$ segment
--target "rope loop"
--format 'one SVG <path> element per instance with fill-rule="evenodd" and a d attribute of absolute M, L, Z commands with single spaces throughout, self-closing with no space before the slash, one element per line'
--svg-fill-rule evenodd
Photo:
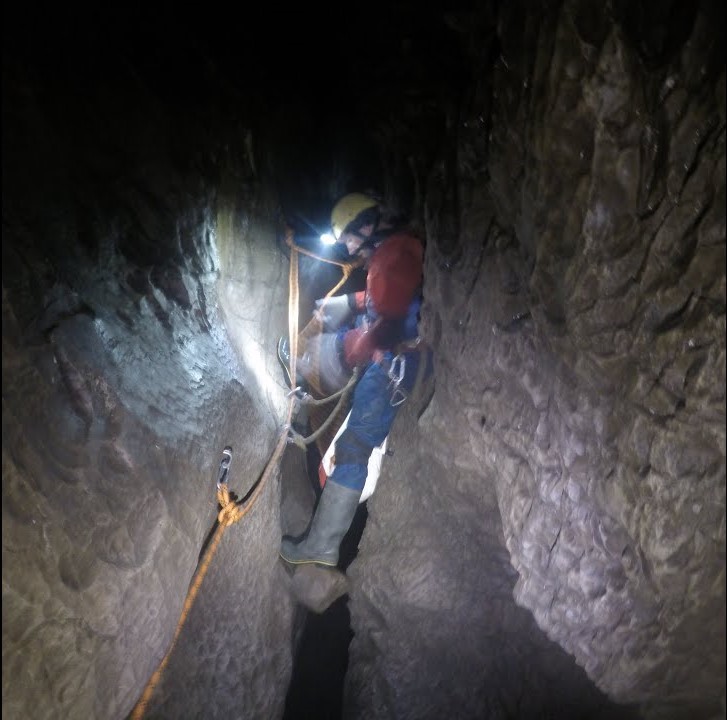
<path fill-rule="evenodd" d="M 244 513 L 242 509 L 231 498 L 227 486 L 223 484 L 218 489 L 217 498 L 221 508 L 218 514 L 218 521 L 220 525 L 227 527 L 240 520 Z"/>
<path fill-rule="evenodd" d="M 290 230 L 286 232 L 285 241 L 288 246 L 299 253 L 325 263 L 335 265 L 341 268 L 345 278 L 348 278 L 353 269 L 360 267 L 363 263 L 362 259 L 358 258 L 352 262 L 339 261 L 319 255 L 305 249 L 294 242 L 293 238 L 293 234 Z"/>
<path fill-rule="evenodd" d="M 319 432 L 306 439 L 291 430 L 291 426 L 295 404 L 299 400 L 292 391 L 288 396 L 287 421 L 261 477 L 256 483 L 244 505 L 239 504 L 231 498 L 227 483 L 231 448 L 226 447 L 219 472 L 217 486 L 217 497 L 220 508 L 217 518 L 219 524 L 196 572 L 187 594 L 171 644 L 159 665 L 150 678 L 130 716 L 131 720 L 142 720 L 155 690 L 158 685 L 211 562 L 221 541 L 225 528 L 239 521 L 252 509 L 278 464 L 287 442 L 293 441 L 305 451 L 306 443 L 316 438 Z M 304 254 L 318 260 L 341 267 L 343 277 L 326 296 L 331 296 L 345 283 L 353 269 L 361 265 L 360 261 L 345 263 L 322 257 L 305 250 L 294 243 L 292 229 L 286 231 L 285 241 L 291 249 L 291 258 L 289 274 L 289 332 L 291 340 L 291 377 L 296 377 L 295 361 L 297 350 L 298 324 L 297 320 L 299 295 L 298 286 L 298 253 Z M 356 380 L 359 372 L 355 371 L 344 391 L 338 404 L 324 425 L 328 425 L 340 407 L 345 396 Z"/>
<path fill-rule="evenodd" d="M 330 401 L 335 398 L 338 398 L 338 402 L 322 425 L 317 430 L 307 437 L 303 436 L 289 426 L 287 427 L 288 437 L 287 441 L 294 444 L 301 449 L 305 451 L 307 446 L 316 440 L 321 434 L 325 432 L 336 417 L 343 404 L 358 380 L 361 368 L 357 367 L 353 370 L 351 377 L 345 386 L 338 392 L 318 402 L 319 405 Z"/>

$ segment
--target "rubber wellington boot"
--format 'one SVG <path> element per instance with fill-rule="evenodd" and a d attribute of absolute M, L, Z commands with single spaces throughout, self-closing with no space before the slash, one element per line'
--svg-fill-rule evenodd
<path fill-rule="evenodd" d="M 290 538 L 284 538 L 281 544 L 280 555 L 284 560 L 292 564 L 300 564 L 313 563 L 336 567 L 339 557 L 339 546 L 350 526 L 359 503 L 361 491 L 348 488 L 329 479 L 324 487 L 307 536 L 303 541 L 296 543 Z"/>

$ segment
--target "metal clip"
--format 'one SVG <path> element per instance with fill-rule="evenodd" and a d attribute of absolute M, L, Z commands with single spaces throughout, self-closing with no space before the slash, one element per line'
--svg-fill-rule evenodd
<path fill-rule="evenodd" d="M 400 353 L 393 358 L 388 372 L 388 376 L 390 380 L 389 389 L 392 390 L 391 403 L 391 407 L 397 407 L 407 400 L 407 395 L 405 391 L 399 387 L 404 378 L 406 365 L 406 359 L 404 354 Z"/>
<path fill-rule="evenodd" d="M 232 450 L 231 446 L 226 446 L 223 451 L 223 456 L 219 468 L 217 484 L 217 489 L 220 489 L 221 485 L 227 483 L 227 478 L 229 467 L 231 462 Z"/>
<path fill-rule="evenodd" d="M 400 384 L 404 376 L 406 359 L 404 355 L 400 353 L 392 359 L 388 372 L 388 376 L 396 388 Z"/>

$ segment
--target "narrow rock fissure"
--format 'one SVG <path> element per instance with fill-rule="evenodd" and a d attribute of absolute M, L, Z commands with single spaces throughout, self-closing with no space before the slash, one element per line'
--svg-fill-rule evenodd
<path fill-rule="evenodd" d="M 300 621 L 302 627 L 295 643 L 293 664 L 290 682 L 287 693 L 283 720 L 301 720 L 312 717 L 322 720 L 338 720 L 342 719 L 344 685 L 349 659 L 348 654 L 350 643 L 354 636 L 350 622 L 349 595 L 345 594 L 336 600 L 322 613 L 313 612 L 299 605 L 298 612 L 304 615 Z M 337 569 L 344 573 L 357 555 L 359 543 L 363 534 L 368 516 L 366 503 L 362 503 L 357 510 L 352 523 L 341 544 L 339 561 Z M 307 479 L 316 492 L 317 498 L 320 494 L 317 473 L 320 455 L 313 443 L 306 452 Z"/>
<path fill-rule="evenodd" d="M 7 5 L 3 48 L 3 716 L 108 720 L 127 717 L 153 678 L 147 718 L 451 718 L 711 720 L 725 719 L 725 3 L 714 1 L 562 3 L 389 3 L 284 14 L 277 7 L 244 8 L 242 23 L 212 12 L 133 13 L 124 7 L 47 7 L 41 17 L 26 2 Z M 341 268 L 303 254 L 298 258 L 299 290 L 290 304 L 288 226 L 297 244 L 327 259 L 344 260 L 343 248 L 320 246 L 335 202 L 346 193 L 371 191 L 411 221 L 426 246 L 420 333 L 435 355 L 434 392 L 426 410 L 403 405 L 379 486 L 345 539 L 339 569 L 284 564 L 278 555 L 282 535 L 304 532 L 318 496 L 315 455 L 288 444 L 242 521 L 217 536 L 215 480 L 222 447 L 235 446 L 228 489 L 243 503 L 264 473 L 286 418 L 288 389 L 275 354 L 298 295 L 299 331 L 309 322 L 315 303 L 341 280 Z M 182 613 L 196 567 L 215 549 L 191 608 Z M 366 273 L 360 268 L 336 294 L 364 289 Z"/>

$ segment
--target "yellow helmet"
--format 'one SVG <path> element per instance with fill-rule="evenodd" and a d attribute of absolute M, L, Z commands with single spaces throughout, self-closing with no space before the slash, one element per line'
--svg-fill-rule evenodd
<path fill-rule="evenodd" d="M 378 202 L 369 196 L 361 193 L 350 193 L 341 198 L 334 206 L 331 215 L 331 223 L 332 233 L 338 242 L 346 227 L 363 211 L 377 206 Z"/>

